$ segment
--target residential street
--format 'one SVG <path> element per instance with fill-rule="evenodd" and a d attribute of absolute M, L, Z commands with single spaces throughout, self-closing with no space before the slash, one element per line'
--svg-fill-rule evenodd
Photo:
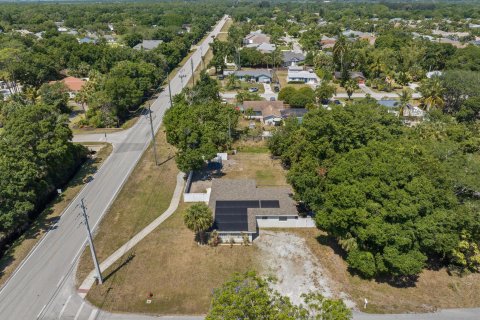
<path fill-rule="evenodd" d="M 17 319 L 21 320 L 42 319 L 108 319 L 97 315 L 95 310 L 88 312 L 86 305 L 72 290 L 75 266 L 85 244 L 86 238 L 85 228 L 81 223 L 79 200 L 84 199 L 88 212 L 92 229 L 96 227 L 132 171 L 151 140 L 150 125 L 147 117 L 141 117 L 134 127 L 126 131 L 107 135 L 107 141 L 114 143 L 114 151 L 94 176 L 93 180 L 87 184 L 67 208 L 58 222 L 44 237 L 18 268 L 0 291 L 0 319 Z M 195 69 L 201 62 L 201 52 L 207 52 L 209 44 L 222 28 L 227 18 L 225 15 L 218 23 L 210 34 L 186 63 L 183 72 L 187 76 L 185 82 L 191 77 L 190 60 L 192 60 Z M 152 105 L 154 128 L 159 129 L 165 112 L 169 106 L 168 89 L 165 89 Z M 181 80 L 178 76 L 180 72 L 171 79 L 172 95 L 181 91 Z M 100 141 L 106 137 L 103 133 L 86 137 L 75 137 L 75 141 L 93 140 Z M 63 313 L 72 308 L 74 301 L 77 307 L 72 316 L 64 317 Z M 117 319 L 145 319 L 145 317 L 122 316 Z"/>

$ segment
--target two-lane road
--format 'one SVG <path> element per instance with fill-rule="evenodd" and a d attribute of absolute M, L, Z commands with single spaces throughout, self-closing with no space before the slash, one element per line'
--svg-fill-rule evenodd
<path fill-rule="evenodd" d="M 50 309 L 53 302 L 71 275 L 77 260 L 84 246 L 86 238 L 85 228 L 81 223 L 80 210 L 78 206 L 80 199 L 84 199 L 87 207 L 91 226 L 96 227 L 151 141 L 150 126 L 147 117 L 142 117 L 135 126 L 125 132 L 110 134 L 106 137 L 114 142 L 114 151 L 95 175 L 93 180 L 84 187 L 78 196 L 64 212 L 55 227 L 50 230 L 32 252 L 27 257 L 0 291 L 0 319 L 11 320 L 28 320 L 45 318 L 46 310 Z M 226 20 L 226 15 L 217 24 L 213 30 L 186 62 L 182 72 L 186 76 L 185 83 L 191 78 L 190 64 L 192 59 L 194 68 L 198 67 L 201 62 L 201 52 L 206 53 L 212 38 L 218 35 Z M 151 106 L 154 117 L 154 129 L 159 130 L 165 111 L 169 108 L 169 98 L 167 88 Z M 179 93 L 182 88 L 182 82 L 177 73 L 170 82 L 173 95 Z M 91 136 L 98 141 L 100 136 Z"/>

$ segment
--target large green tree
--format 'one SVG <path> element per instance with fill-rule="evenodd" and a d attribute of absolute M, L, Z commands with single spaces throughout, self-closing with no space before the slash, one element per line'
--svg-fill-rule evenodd
<path fill-rule="evenodd" d="M 244 274 L 236 274 L 219 288 L 214 291 L 211 307 L 205 319 L 210 320 L 233 319 L 273 319 L 296 320 L 346 320 L 351 319 L 352 313 L 341 300 L 328 299 L 318 294 L 309 293 L 305 295 L 305 304 L 300 306 L 293 305 L 288 297 L 283 296 L 271 288 L 271 281 L 258 276 L 253 272 L 248 272 Z"/>

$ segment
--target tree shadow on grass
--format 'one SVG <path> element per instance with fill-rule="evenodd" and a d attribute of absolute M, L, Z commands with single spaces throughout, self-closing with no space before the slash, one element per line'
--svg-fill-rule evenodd
<path fill-rule="evenodd" d="M 386 283 L 393 287 L 398 288 L 406 288 L 415 287 L 418 280 L 418 275 L 412 276 L 406 276 L 398 277 L 400 276 L 382 275 L 377 276 L 372 279 L 379 283 Z M 319 244 L 330 247 L 334 252 L 337 255 L 346 261 L 347 257 L 347 253 L 339 244 L 337 240 L 333 237 L 325 234 L 322 234 L 316 237 L 316 239 Z M 355 275 L 362 279 L 368 280 L 370 279 L 365 277 L 356 270 L 348 266 L 347 270 L 351 275 Z"/>

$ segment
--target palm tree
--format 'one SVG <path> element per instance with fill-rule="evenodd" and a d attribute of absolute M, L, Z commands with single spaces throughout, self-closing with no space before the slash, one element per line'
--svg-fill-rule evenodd
<path fill-rule="evenodd" d="M 333 48 L 333 53 L 335 58 L 340 60 L 341 67 L 340 70 L 342 70 L 344 69 L 343 62 L 344 55 L 345 55 L 348 49 L 348 44 L 346 39 L 344 36 L 340 36 L 338 40 L 336 42 Z"/>
<path fill-rule="evenodd" d="M 410 89 L 404 88 L 400 94 L 398 94 L 400 102 L 399 109 L 399 116 L 403 115 L 403 113 L 404 109 L 410 101 L 412 97 L 412 93 Z"/>
<path fill-rule="evenodd" d="M 354 91 L 359 88 L 358 84 L 355 80 L 351 79 L 350 79 L 345 82 L 344 87 L 347 93 L 349 99 L 351 99 L 351 97 Z"/>
<path fill-rule="evenodd" d="M 196 236 L 200 243 L 205 243 L 205 233 L 213 224 L 213 215 L 210 209 L 206 204 L 202 203 L 197 203 L 188 208 L 184 213 L 183 218 L 184 218 L 184 222 L 187 228 L 195 232 Z"/>
<path fill-rule="evenodd" d="M 433 108 L 443 108 L 444 104 L 443 93 L 444 93 L 444 89 L 438 77 L 434 77 L 426 80 L 420 85 L 419 90 L 422 95 L 421 106 L 424 110 L 428 111 Z"/>

